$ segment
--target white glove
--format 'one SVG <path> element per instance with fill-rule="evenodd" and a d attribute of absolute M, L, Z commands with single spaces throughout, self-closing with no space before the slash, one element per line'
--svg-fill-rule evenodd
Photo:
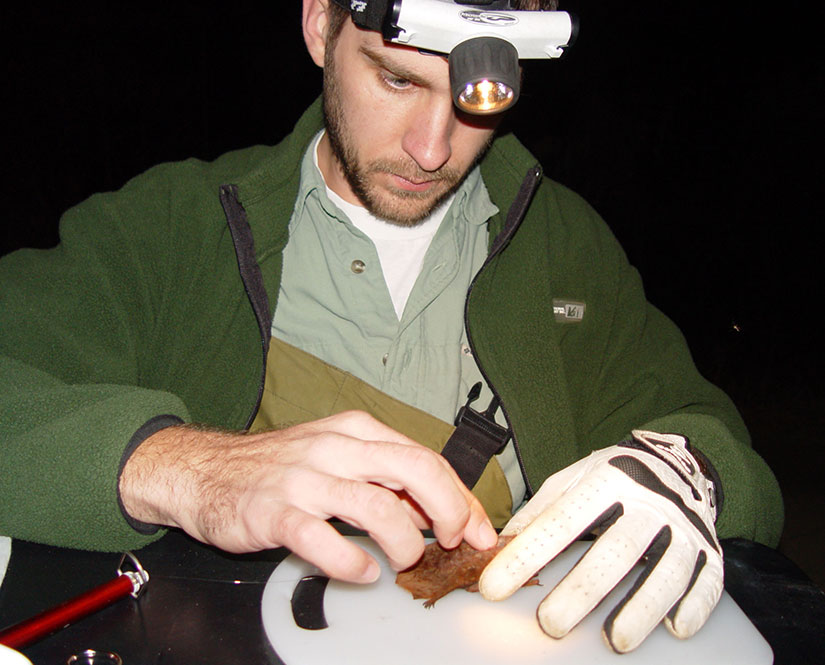
<path fill-rule="evenodd" d="M 538 620 L 545 633 L 561 639 L 588 614 L 642 558 L 646 565 L 630 591 L 610 613 L 601 631 L 609 647 L 620 654 L 634 650 L 663 619 L 670 633 L 684 639 L 700 629 L 720 598 L 723 586 L 723 555 L 715 533 L 716 487 L 704 474 L 684 437 L 634 430 L 632 439 L 596 452 L 548 478 L 536 494 L 508 523 L 501 535 L 519 534 L 485 567 L 479 582 L 480 592 L 487 600 L 500 600 L 509 596 L 570 544 L 593 530 L 600 534 L 578 563 L 538 606 Z"/>

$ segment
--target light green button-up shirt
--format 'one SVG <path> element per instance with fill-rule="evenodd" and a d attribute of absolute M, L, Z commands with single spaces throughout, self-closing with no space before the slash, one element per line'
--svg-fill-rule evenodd
<path fill-rule="evenodd" d="M 303 158 L 299 192 L 289 227 L 289 241 L 284 251 L 283 274 L 271 334 L 351 374 L 391 396 L 451 423 L 473 384 L 484 380 L 468 346 L 464 324 L 464 303 L 469 285 L 488 254 L 487 220 L 499 210 L 490 199 L 477 167 L 464 180 L 430 245 L 400 320 L 394 308 L 374 245 L 329 198 L 324 180 L 314 161 L 315 140 Z M 521 505 L 526 490 L 511 443 L 498 458 L 510 486 L 514 507 Z M 484 389 L 474 408 L 484 410 L 492 395 L 484 383 Z"/>

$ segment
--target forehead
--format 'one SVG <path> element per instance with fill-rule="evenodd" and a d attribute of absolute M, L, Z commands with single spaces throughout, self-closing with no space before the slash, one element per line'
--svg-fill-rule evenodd
<path fill-rule="evenodd" d="M 446 55 L 423 53 L 416 48 L 385 42 L 378 32 L 359 28 L 348 19 L 343 27 L 335 45 L 335 56 L 338 61 L 361 67 L 386 69 L 395 75 L 429 85 L 443 85 L 448 86 L 449 72 Z"/>

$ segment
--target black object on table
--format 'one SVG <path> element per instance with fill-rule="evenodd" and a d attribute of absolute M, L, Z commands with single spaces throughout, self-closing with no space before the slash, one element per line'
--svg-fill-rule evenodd
<path fill-rule="evenodd" d="M 22 650 L 35 665 L 62 665 L 70 656 L 88 649 L 118 653 L 126 665 L 225 663 L 281 664 L 264 633 L 260 610 L 261 596 L 273 569 L 289 552 L 283 549 L 247 555 L 233 555 L 205 546 L 178 532 L 174 532 L 136 553 L 152 578 L 140 599 L 126 598 Z M 771 549 L 748 541 L 738 539 L 723 541 L 726 557 L 726 589 L 772 646 L 777 665 L 825 662 L 825 595 L 786 557 Z M 14 540 L 7 576 L 0 590 L 0 627 L 11 625 L 66 600 L 111 578 L 122 555 L 68 550 Z M 355 530 L 341 529 L 355 535 Z"/>

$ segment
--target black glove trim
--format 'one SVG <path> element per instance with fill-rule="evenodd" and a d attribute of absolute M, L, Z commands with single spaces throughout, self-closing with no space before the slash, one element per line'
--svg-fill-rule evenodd
<path fill-rule="evenodd" d="M 692 575 L 685 591 L 680 598 L 669 611 L 666 616 L 672 622 L 683 600 L 690 592 L 694 586 L 702 570 L 705 566 L 707 561 L 707 555 L 704 550 L 700 551 L 696 561 Z"/>
<path fill-rule="evenodd" d="M 594 540 L 604 533 L 610 527 L 624 514 L 624 507 L 620 502 L 616 502 L 609 507 L 587 527 L 580 533 L 576 540 Z"/>
<path fill-rule="evenodd" d="M 634 582 L 631 588 L 627 593 L 608 615 L 603 625 L 604 634 L 612 650 L 617 653 L 624 653 L 617 648 L 612 638 L 613 625 L 617 616 L 644 583 L 650 576 L 672 542 L 672 532 L 670 527 L 666 525 L 654 536 L 643 557 L 645 561 L 643 569 Z"/>
<path fill-rule="evenodd" d="M 694 498 L 698 501 L 702 501 L 702 497 L 696 488 L 690 480 L 685 474 L 683 470 L 673 463 L 673 461 L 654 448 L 646 444 L 635 439 L 619 442 L 618 446 L 635 450 L 650 454 L 669 466 L 683 481 L 690 489 Z"/>

